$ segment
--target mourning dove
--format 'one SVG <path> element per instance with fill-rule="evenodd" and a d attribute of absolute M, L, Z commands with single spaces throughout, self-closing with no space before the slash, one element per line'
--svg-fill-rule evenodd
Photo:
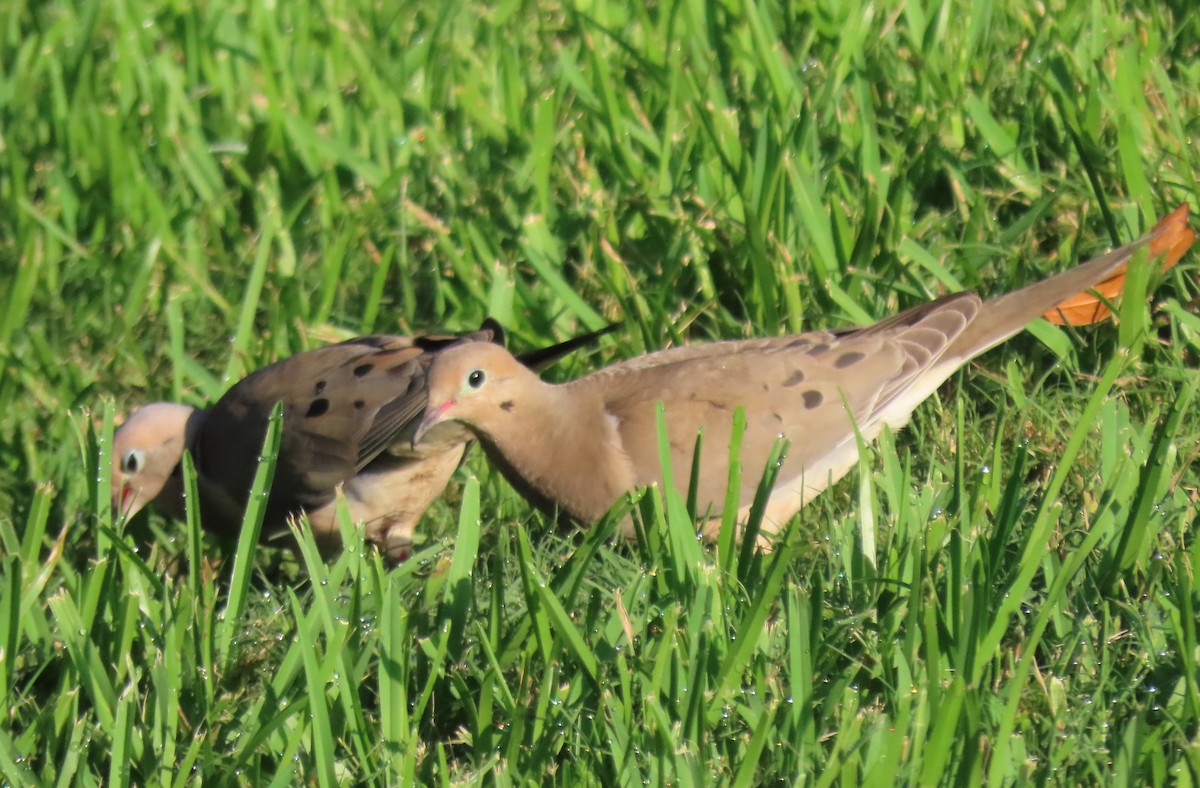
<path fill-rule="evenodd" d="M 412 447 L 413 431 L 426 403 L 425 376 L 431 358 L 457 345 L 503 343 L 502 330 L 491 320 L 479 330 L 466 335 L 416 337 L 370 336 L 304 352 L 260 369 L 237 383 L 207 411 L 172 403 L 154 403 L 135 411 L 114 435 L 112 490 L 114 510 L 128 519 L 152 501 L 177 519 L 185 515 L 180 461 L 186 447 L 196 464 L 201 520 L 206 530 L 228 537 L 238 533 L 266 431 L 268 417 L 276 402 L 284 403 L 281 441 L 262 531 L 262 541 L 288 536 L 287 517 L 305 512 L 322 553 L 329 556 L 342 546 L 334 511 L 337 486 L 342 485 L 351 517 L 366 522 L 366 537 L 396 561 L 407 558 L 416 521 L 444 487 L 463 455 L 471 433 L 453 423 L 433 431 L 417 450 Z M 520 362 L 539 370 L 616 327 L 612 327 L 522 356 Z"/>
<path fill-rule="evenodd" d="M 791 445 L 773 486 L 762 527 L 764 534 L 776 531 L 810 499 L 844 475 L 858 460 L 855 424 L 866 441 L 875 438 L 885 425 L 894 430 L 906 425 L 914 409 L 966 362 L 1008 338 L 1059 303 L 1124 269 L 1136 250 L 1149 243 L 1155 250 L 1181 253 L 1193 239 L 1184 205 L 1142 238 L 1073 269 L 985 303 L 972 291 L 949 295 L 867 327 L 677 347 L 621 362 L 561 386 L 545 383 L 496 344 L 465 343 L 439 353 L 428 370 L 428 407 L 413 439 L 416 447 L 447 422 L 463 423 L 477 435 L 488 456 L 518 491 L 543 510 L 560 511 L 585 524 L 599 520 L 624 493 L 659 481 L 662 473 L 656 431 L 656 401 L 663 401 L 675 487 L 688 489 L 698 431 L 704 437 L 695 491 L 698 515 L 722 512 L 729 478 L 728 453 L 734 409 L 744 407 L 747 423 L 740 453 L 745 472 L 738 492 L 741 522 L 748 515 L 761 473 L 778 438 L 787 438 Z M 720 521 L 712 518 L 701 524 L 707 537 L 714 536 Z"/>

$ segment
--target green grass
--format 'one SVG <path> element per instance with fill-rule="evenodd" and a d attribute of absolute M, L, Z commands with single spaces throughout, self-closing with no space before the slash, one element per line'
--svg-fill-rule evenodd
<path fill-rule="evenodd" d="M 332 564 L 221 545 L 155 513 L 117 531 L 108 512 L 106 458 L 115 414 L 152 399 L 207 403 L 250 368 L 356 332 L 472 328 L 492 314 L 523 348 L 622 319 L 617 339 L 550 372 L 561 377 L 684 340 L 761 335 L 872 320 L 960 287 L 1001 293 L 1134 236 L 1179 202 L 1200 203 L 1200 18 L 1187 2 L 1130 5 L 1097 0 L 878 4 L 839 0 L 784 7 L 768 3 L 278 3 L 12 2 L 0 9 L 0 683 L 0 782 L 14 784 L 573 783 L 895 784 L 1200 782 L 1198 494 L 1196 251 L 1114 327 L 1065 331 L 1042 324 L 953 377 L 899 436 L 885 436 L 851 476 L 801 512 L 774 554 L 695 543 L 684 497 L 648 495 L 635 505 L 644 528 L 636 544 L 611 540 L 612 520 L 585 534 L 560 533 L 522 502 L 475 452 L 425 522 L 418 555 L 390 573 L 373 553 L 353 548 Z"/>

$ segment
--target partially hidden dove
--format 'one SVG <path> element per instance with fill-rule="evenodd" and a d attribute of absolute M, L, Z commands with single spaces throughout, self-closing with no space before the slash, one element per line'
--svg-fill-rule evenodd
<path fill-rule="evenodd" d="M 337 553 L 342 541 L 335 515 L 336 488 L 343 488 L 351 517 L 365 522 L 366 536 L 396 562 L 408 558 L 414 527 L 426 508 L 442 492 L 470 442 L 471 432 L 453 423 L 433 431 L 417 449 L 412 446 L 413 434 L 426 405 L 426 375 L 431 359 L 447 349 L 463 345 L 504 343 L 501 328 L 489 319 L 478 331 L 460 336 L 367 336 L 301 353 L 260 369 L 236 383 L 208 410 L 172 403 L 153 403 L 136 410 L 114 433 L 112 495 L 114 511 L 128 519 L 151 501 L 176 519 L 185 516 L 181 460 L 185 448 L 191 453 L 196 469 L 202 527 L 222 537 L 238 535 L 271 412 L 276 402 L 284 403 L 280 448 L 262 530 L 262 543 L 289 536 L 287 518 L 305 513 L 317 543 L 325 557 Z M 520 357 L 518 362 L 540 370 L 616 327 L 612 326 Z"/>
<path fill-rule="evenodd" d="M 741 522 L 748 515 L 762 472 L 779 437 L 791 442 L 771 492 L 762 527 L 764 535 L 778 531 L 804 504 L 846 473 L 859 459 L 854 424 L 869 441 L 887 425 L 894 430 L 906 425 L 914 409 L 966 362 L 1008 338 L 1057 305 L 1121 271 L 1139 248 L 1178 256 L 1194 239 L 1184 204 L 1142 238 L 1063 273 L 986 302 L 972 291 L 949 295 L 866 327 L 811 332 L 788 336 L 681 346 L 626 360 L 565 384 L 547 384 L 498 345 L 483 343 L 462 344 L 439 353 L 428 370 L 429 403 L 414 439 L 417 446 L 449 421 L 468 426 L 479 439 L 491 461 L 520 493 L 543 510 L 564 513 L 585 524 L 599 520 L 624 493 L 662 480 L 656 428 L 656 401 L 663 401 L 675 487 L 688 491 L 698 431 L 704 432 L 695 494 L 698 515 L 713 514 L 701 527 L 710 539 L 717 531 L 729 480 L 728 458 L 733 412 L 743 406 L 747 424 L 740 453 L 744 470 L 739 497 Z"/>

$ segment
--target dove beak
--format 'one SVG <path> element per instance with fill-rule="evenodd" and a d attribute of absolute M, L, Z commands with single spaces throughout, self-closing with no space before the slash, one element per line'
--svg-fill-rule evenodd
<path fill-rule="evenodd" d="M 446 413 L 456 404 L 452 399 L 439 405 L 428 405 L 423 418 L 412 437 L 412 448 L 416 449 L 421 440 L 427 432 L 446 420 Z"/>
<path fill-rule="evenodd" d="M 128 520 L 135 512 L 135 498 L 133 486 L 126 482 L 121 484 L 119 493 L 113 496 L 112 505 L 112 514 L 115 519 Z"/>

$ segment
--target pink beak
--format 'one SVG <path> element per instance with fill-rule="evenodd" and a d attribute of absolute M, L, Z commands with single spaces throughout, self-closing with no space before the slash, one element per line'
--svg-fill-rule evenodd
<path fill-rule="evenodd" d="M 132 487 L 127 483 L 121 485 L 119 494 L 114 497 L 112 504 L 113 514 L 114 518 L 128 519 L 128 514 L 130 510 L 133 499 L 134 492 Z"/>
<path fill-rule="evenodd" d="M 445 420 L 445 414 L 456 404 L 452 399 L 440 405 L 435 406 L 431 404 L 426 410 L 424 416 L 417 428 L 412 439 L 412 448 L 416 448 L 424 435 L 435 426 Z"/>

